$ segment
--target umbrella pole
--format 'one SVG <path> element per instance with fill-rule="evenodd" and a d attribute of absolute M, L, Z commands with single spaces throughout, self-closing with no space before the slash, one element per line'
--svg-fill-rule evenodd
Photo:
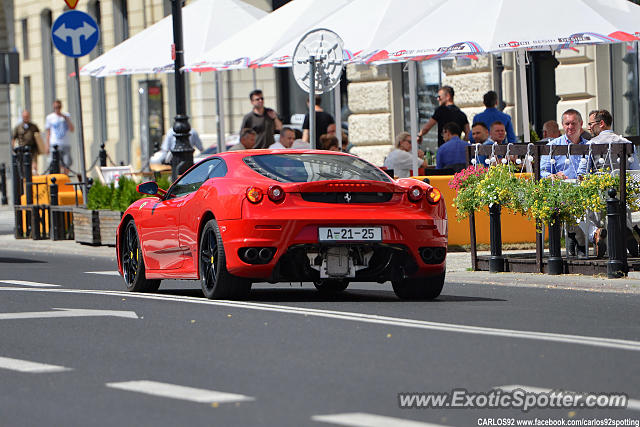
<path fill-rule="evenodd" d="M 520 90 L 520 114 L 525 144 L 530 142 L 528 99 L 526 73 L 526 55 L 523 49 L 519 49 L 516 54 L 517 57 L 516 64 L 517 62 Z"/>
<path fill-rule="evenodd" d="M 226 148 L 225 133 L 224 120 L 223 81 L 223 77 L 220 71 L 215 71 L 215 81 L 216 97 L 217 119 L 217 141 L 218 153 L 224 152 Z"/>
<path fill-rule="evenodd" d="M 417 129 L 418 125 L 417 120 L 417 108 L 416 97 L 417 93 L 416 70 L 416 62 L 412 60 L 408 61 L 409 85 L 410 115 L 410 128 L 412 144 L 412 156 L 416 159 L 418 150 L 417 143 Z M 414 161 L 413 163 L 412 172 L 413 177 L 418 175 L 418 169 Z"/>
<path fill-rule="evenodd" d="M 309 82 L 309 106 L 309 140 L 312 149 L 317 149 L 316 142 L 315 115 L 315 73 L 316 67 L 315 63 L 316 59 L 314 55 L 309 56 L 309 66 L 310 68 L 309 73 L 310 77 Z"/>
<path fill-rule="evenodd" d="M 342 151 L 342 129 L 341 104 L 341 100 L 340 83 L 338 83 L 334 89 L 334 102 L 336 129 L 336 136 L 338 140 L 338 144 L 341 151 Z"/>

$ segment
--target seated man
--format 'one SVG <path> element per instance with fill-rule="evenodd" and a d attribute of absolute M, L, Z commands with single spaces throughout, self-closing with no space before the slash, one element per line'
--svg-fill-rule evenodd
<path fill-rule="evenodd" d="M 542 178 L 551 177 L 555 179 L 577 179 L 578 175 L 586 174 L 586 162 L 581 155 L 570 155 L 570 161 L 566 163 L 567 155 L 554 155 L 552 160 L 551 155 L 542 155 L 540 162 L 540 170 Z M 580 113 L 574 109 L 569 109 L 562 114 L 562 125 L 566 134 L 556 138 L 547 143 L 548 146 L 577 144 L 586 144 L 588 141 L 581 137 L 583 120 Z"/>
<path fill-rule="evenodd" d="M 548 142 L 552 140 L 561 136 L 561 132 L 560 132 L 558 123 L 554 120 L 549 120 L 543 124 L 543 138 L 539 141 L 544 142 Z"/>
<path fill-rule="evenodd" d="M 568 156 L 564 155 L 547 155 L 541 156 L 540 165 L 541 178 L 562 179 L 576 179 L 587 172 L 587 161 L 580 155 L 574 155 Z M 562 125 L 566 134 L 548 142 L 547 145 L 551 146 L 558 145 L 585 144 L 588 142 L 581 137 L 583 121 L 580 113 L 574 109 L 569 109 L 564 112 L 562 116 Z M 585 255 L 585 236 L 582 230 L 585 226 L 583 223 L 581 227 L 573 225 L 567 227 L 569 239 L 569 255 Z M 606 231 L 598 233 L 596 248 L 597 246 L 596 255 L 603 256 L 606 243 L 604 242 L 606 235 Z"/>
<path fill-rule="evenodd" d="M 291 148 L 295 140 L 295 133 L 293 129 L 289 127 L 283 127 L 280 133 L 280 138 L 278 142 L 275 142 L 268 147 L 270 149 L 284 149 Z"/>
<path fill-rule="evenodd" d="M 600 110 L 594 110 L 589 113 L 589 119 L 587 126 L 593 138 L 587 144 L 604 144 L 630 142 L 621 136 L 614 133 L 611 129 L 613 119 L 611 114 L 606 110 L 602 109 Z M 586 220 L 580 223 L 581 228 L 589 238 L 596 246 L 596 250 L 597 254 L 603 255 L 606 248 L 606 230 L 604 227 L 604 219 L 599 212 L 588 212 Z M 637 243 L 633 237 L 633 224 L 628 219 L 627 223 L 629 240 L 627 243 L 631 256 L 638 256 L 638 251 Z M 627 163 L 627 168 L 631 170 L 638 168 L 637 161 Z M 595 169 L 593 161 L 590 161 L 587 168 L 590 172 Z"/>
<path fill-rule="evenodd" d="M 601 110 L 594 110 L 589 113 L 589 119 L 587 126 L 593 137 L 588 143 L 591 144 L 597 144 L 601 143 L 605 144 L 614 143 L 629 143 L 631 142 L 621 136 L 614 133 L 611 129 L 613 119 L 611 113 L 603 109 Z M 627 164 L 627 169 L 632 170 L 640 168 L 637 161 L 637 154 L 634 146 L 634 161 Z"/>
<path fill-rule="evenodd" d="M 412 146 L 411 137 L 408 132 L 402 132 L 396 136 L 396 148 L 389 153 L 384 162 L 385 167 L 393 170 L 396 177 L 401 178 L 408 178 L 411 174 L 413 168 L 425 167 L 426 163 L 424 159 L 424 153 L 422 150 L 418 150 L 418 157 L 414 157 L 411 152 Z"/>
<path fill-rule="evenodd" d="M 445 125 L 442 134 L 445 143 L 438 148 L 436 156 L 436 161 L 437 169 L 452 168 L 454 172 L 458 172 L 467 166 L 466 155 L 466 150 L 469 145 L 468 141 L 464 141 L 460 138 L 461 134 L 461 128 L 455 122 L 450 122 Z"/>
<path fill-rule="evenodd" d="M 239 142 L 231 147 L 228 151 L 235 151 L 249 149 L 253 149 L 255 146 L 257 134 L 256 131 L 250 128 L 243 128 L 240 133 L 240 138 Z"/>

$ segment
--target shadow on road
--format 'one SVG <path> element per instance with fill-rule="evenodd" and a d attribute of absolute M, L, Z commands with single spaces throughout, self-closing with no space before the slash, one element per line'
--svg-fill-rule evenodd
<path fill-rule="evenodd" d="M 35 263 L 47 263 L 47 261 L 38 260 L 34 259 L 20 258 L 4 257 L 0 257 L 0 263 L 18 264 Z"/>

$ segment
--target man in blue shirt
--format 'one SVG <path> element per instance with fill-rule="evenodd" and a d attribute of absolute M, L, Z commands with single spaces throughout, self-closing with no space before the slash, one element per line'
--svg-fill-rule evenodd
<path fill-rule="evenodd" d="M 486 108 L 485 111 L 475 115 L 473 120 L 473 124 L 480 122 L 484 123 L 489 128 L 494 122 L 498 121 L 504 124 L 508 142 L 512 143 L 516 142 L 516 137 L 513 128 L 511 117 L 507 114 L 500 111 L 496 108 L 498 100 L 497 92 L 493 91 L 488 91 L 483 97 L 483 102 Z M 475 142 L 472 139 L 471 142 Z"/>
<path fill-rule="evenodd" d="M 548 155 L 541 156 L 540 165 L 541 178 L 549 178 L 562 180 L 569 179 L 576 179 L 587 172 L 587 160 L 581 155 L 554 155 Z M 550 141 L 546 145 L 550 146 L 586 144 L 587 140 L 581 137 L 583 121 L 580 113 L 574 109 L 569 109 L 562 114 L 562 125 L 566 134 Z M 568 254 L 584 256 L 586 237 L 582 228 L 591 227 L 591 221 L 588 217 L 586 221 L 581 221 L 580 226 L 567 224 L 568 241 Z M 602 257 L 606 248 L 604 240 L 607 234 L 599 232 L 596 241 L 596 256 Z"/>
<path fill-rule="evenodd" d="M 552 159 L 550 155 L 541 156 L 540 169 L 542 178 L 551 177 L 558 179 L 576 179 L 587 172 L 587 163 L 585 158 L 581 155 L 573 155 L 568 156 L 564 155 L 553 155 Z M 569 109 L 562 114 L 562 125 L 566 134 L 550 141 L 547 145 L 552 146 L 578 144 L 586 144 L 588 141 L 581 137 L 583 121 L 580 113 L 574 109 Z"/>
<path fill-rule="evenodd" d="M 467 166 L 466 155 L 466 150 L 469 145 L 468 141 L 464 141 L 460 138 L 461 132 L 461 128 L 455 122 L 452 122 L 445 124 L 442 134 L 445 143 L 438 148 L 436 156 L 436 164 L 438 169 L 451 168 L 456 172 L 458 172 Z"/>

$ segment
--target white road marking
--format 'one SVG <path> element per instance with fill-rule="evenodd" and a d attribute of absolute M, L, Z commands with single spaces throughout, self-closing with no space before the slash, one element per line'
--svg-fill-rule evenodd
<path fill-rule="evenodd" d="M 18 280 L 0 280 L 0 283 L 4 283 L 8 284 L 25 286 L 32 287 L 60 287 L 60 285 L 35 282 Z"/>
<path fill-rule="evenodd" d="M 0 357 L 0 368 L 27 373 L 47 373 L 67 371 L 71 370 L 70 368 L 54 365 L 45 364 L 10 358 Z"/>
<path fill-rule="evenodd" d="M 344 413 L 342 414 L 320 415 L 311 416 L 313 421 L 346 426 L 357 427 L 385 427 L 389 426 L 400 427 L 445 427 L 441 425 L 390 417 L 364 413 Z"/>
<path fill-rule="evenodd" d="M 58 311 L 32 312 L 4 313 L 0 313 L 0 320 L 30 319 L 51 318 L 76 317 L 89 317 L 104 316 L 119 317 L 137 319 L 139 318 L 135 312 L 131 311 L 100 310 L 80 309 L 53 308 Z"/>
<path fill-rule="evenodd" d="M 246 401 L 252 401 L 254 398 L 243 395 L 182 386 L 153 381 L 142 380 L 140 381 L 116 382 L 106 384 L 107 387 L 142 393 L 169 398 L 192 401 L 202 403 L 222 403 Z"/>
<path fill-rule="evenodd" d="M 561 395 L 565 393 L 569 395 L 580 394 L 586 394 L 583 392 L 578 392 L 557 388 L 553 389 L 536 387 L 523 385 L 507 385 L 503 386 L 496 387 L 494 388 L 510 392 L 517 389 L 521 389 L 528 392 L 539 393 L 548 393 L 555 390 L 556 391 L 562 390 Z M 640 411 L 640 400 L 632 399 L 628 399 L 626 409 Z"/>
<path fill-rule="evenodd" d="M 120 276 L 120 273 L 116 270 L 110 270 L 108 271 L 89 271 L 84 273 L 87 274 L 106 275 L 113 276 Z"/>
<path fill-rule="evenodd" d="M 193 297 L 137 293 L 118 291 L 57 289 L 17 288 L 0 288 L 0 291 L 14 290 L 28 292 L 45 292 L 87 294 L 114 296 L 176 302 L 181 302 L 275 312 L 327 318 L 402 327 L 449 332 L 522 339 L 563 343 L 633 351 L 640 351 L 640 341 L 562 334 L 504 329 L 443 323 L 359 313 L 295 307 L 237 301 L 217 300 L 210 300 Z"/>

